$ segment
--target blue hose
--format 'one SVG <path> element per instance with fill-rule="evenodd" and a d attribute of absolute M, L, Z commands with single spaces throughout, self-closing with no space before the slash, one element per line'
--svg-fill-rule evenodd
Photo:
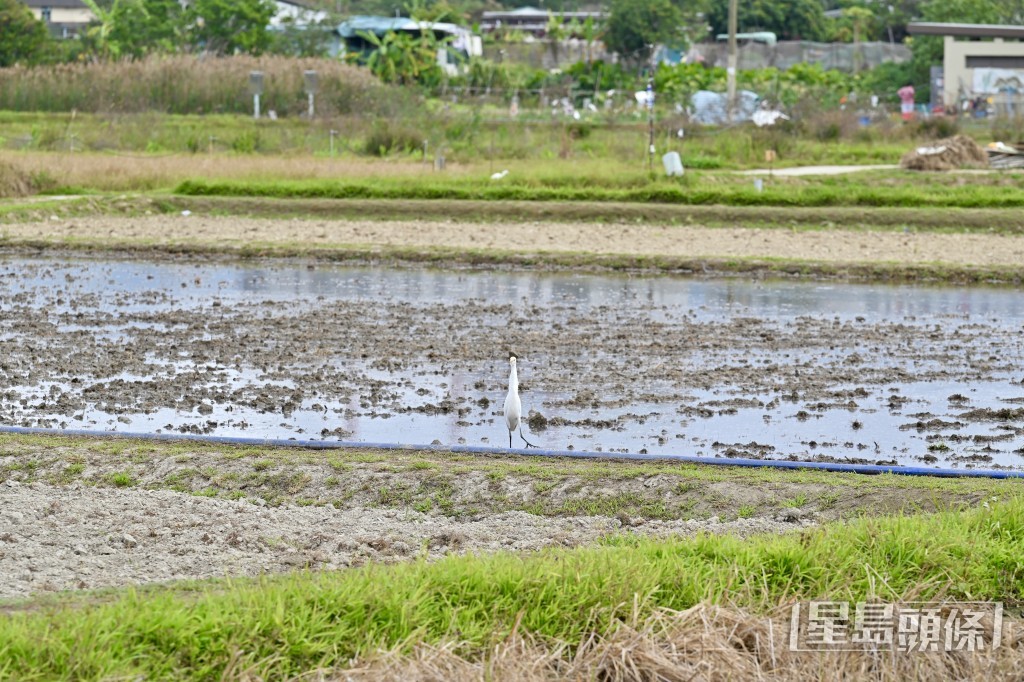
<path fill-rule="evenodd" d="M 427 445 L 334 441 L 302 441 L 295 439 L 273 439 L 181 434 L 140 433 L 75 429 L 58 429 L 0 426 L 0 433 L 132 439 L 174 442 L 194 442 L 252 446 L 315 449 L 313 450 L 355 449 L 433 451 L 487 455 L 508 455 L 623 460 L 668 461 L 712 465 L 724 465 L 789 469 L 807 469 L 873 475 L 885 473 L 918 476 L 989 478 L 998 479 L 1024 479 L 1024 471 L 1002 470 L 969 470 L 916 467 L 780 460 L 760 460 L 745 458 L 718 458 L 680 455 L 594 452 L 590 451 L 531 449 L 511 449 L 477 446 L 455 445 Z"/>

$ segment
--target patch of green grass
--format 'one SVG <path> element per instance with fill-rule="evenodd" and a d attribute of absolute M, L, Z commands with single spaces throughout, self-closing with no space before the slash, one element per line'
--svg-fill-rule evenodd
<path fill-rule="evenodd" d="M 380 454 L 368 452 L 357 452 L 349 455 L 349 458 L 354 462 L 366 464 L 380 463 L 388 461 L 388 458 Z"/>
<path fill-rule="evenodd" d="M 260 459 L 253 463 L 253 469 L 258 472 L 266 471 L 276 466 L 276 462 L 270 459 Z"/>
<path fill-rule="evenodd" d="M 701 176 L 689 173 L 683 183 L 666 178 L 642 179 L 634 174 L 622 173 L 618 182 L 594 183 L 593 178 L 581 177 L 569 182 L 557 182 L 542 176 L 528 177 L 506 183 L 493 183 L 484 178 L 446 178 L 415 176 L 375 178 L 373 182 L 325 180 L 272 181 L 187 180 L 174 189 L 177 194 L 191 196 L 246 196 L 318 199 L 389 199 L 574 202 L 632 202 L 696 205 L 811 207 L 847 206 L 852 207 L 1006 208 L 1024 207 L 1024 192 L 1011 181 L 1006 185 L 984 179 L 967 184 L 958 184 L 929 176 L 926 183 L 918 174 L 889 172 L 777 179 L 758 192 L 747 177 L 722 174 Z"/>
<path fill-rule="evenodd" d="M 409 486 L 405 484 L 394 484 L 392 485 L 383 486 L 377 491 L 376 504 L 383 506 L 402 506 L 410 504 L 412 500 L 413 493 Z"/>
<path fill-rule="evenodd" d="M 79 476 L 84 472 L 85 468 L 85 464 L 81 462 L 76 462 L 68 465 L 64 470 L 64 474 L 68 476 Z"/>
<path fill-rule="evenodd" d="M 19 471 L 23 473 L 27 479 L 31 480 L 35 477 L 40 468 L 44 466 L 44 462 L 36 459 L 25 459 L 27 460 L 11 462 L 5 466 L 10 471 Z"/>
<path fill-rule="evenodd" d="M 132 487 L 136 485 L 137 480 L 131 472 L 127 471 L 108 473 L 103 479 L 109 484 L 118 487 Z"/>
<path fill-rule="evenodd" d="M 191 493 L 195 496 L 204 497 L 209 497 L 213 498 L 218 496 L 218 490 L 214 487 L 207 487 L 193 492 Z"/>
<path fill-rule="evenodd" d="M 743 540 L 728 535 L 656 540 L 625 535 L 585 549 L 548 551 L 525 557 L 513 554 L 468 555 L 392 566 L 375 565 L 346 572 L 304 573 L 125 592 L 113 601 L 71 597 L 67 604 L 33 609 L 31 601 L 0 619 L 4 673 L 14 679 L 78 678 L 218 679 L 239 666 L 265 679 L 291 678 L 313 670 L 344 666 L 351 658 L 381 649 L 440 643 L 457 631 L 463 655 L 479 655 L 507 636 L 514 623 L 525 633 L 552 641 L 577 643 L 617 622 L 628 622 L 661 609 L 684 610 L 705 601 L 765 612 L 796 600 L 823 599 L 849 601 L 996 600 L 1019 605 L 1024 596 L 1024 500 L 1017 498 L 984 509 L 919 516 L 870 519 L 782 536 L 764 536 Z M 265 538 L 267 546 L 281 546 L 281 539 Z"/>
<path fill-rule="evenodd" d="M 747 504 L 740 507 L 737 512 L 737 518 L 749 518 L 753 517 L 756 513 L 756 508 L 752 505 Z"/>
<path fill-rule="evenodd" d="M 326 461 L 329 466 L 336 472 L 344 472 L 350 470 L 352 466 L 338 457 L 328 457 Z"/>
<path fill-rule="evenodd" d="M 436 469 L 437 468 L 437 464 L 433 462 L 425 460 L 415 460 L 410 463 L 408 468 L 413 471 L 420 471 Z"/>
<path fill-rule="evenodd" d="M 600 496 L 578 499 L 566 499 L 560 507 L 552 511 L 557 514 L 596 516 L 615 516 L 621 513 L 635 514 L 646 518 L 659 519 L 672 518 L 664 502 L 660 500 L 650 500 L 636 493 L 627 492 L 606 496 Z"/>
<path fill-rule="evenodd" d="M 797 508 L 805 506 L 807 503 L 808 499 L 806 495 L 801 492 L 794 497 L 783 504 L 787 507 Z"/>
<path fill-rule="evenodd" d="M 284 495 L 295 495 L 306 487 L 312 479 L 309 474 L 302 472 L 291 472 L 286 471 L 273 474 L 259 473 L 249 474 L 248 483 L 263 489 L 268 494 L 263 496 L 270 502 L 269 495 L 275 498 Z"/>
<path fill-rule="evenodd" d="M 429 502 L 431 508 L 438 508 L 444 515 L 453 516 L 460 514 L 454 499 L 455 485 L 451 477 L 443 475 L 436 475 L 422 481 L 417 489 L 410 494 L 419 503 L 425 505 Z"/>
<path fill-rule="evenodd" d="M 533 492 L 538 495 L 546 493 L 555 487 L 556 482 L 549 480 L 536 480 L 532 486 Z"/>
<path fill-rule="evenodd" d="M 819 497 L 819 502 L 822 509 L 829 509 L 835 506 L 836 502 L 840 499 L 840 493 L 836 492 L 830 492 L 828 493 L 822 493 Z"/>

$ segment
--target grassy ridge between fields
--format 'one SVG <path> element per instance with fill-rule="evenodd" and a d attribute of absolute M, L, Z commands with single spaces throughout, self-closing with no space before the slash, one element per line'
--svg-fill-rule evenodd
<path fill-rule="evenodd" d="M 544 642 L 579 643 L 591 632 L 605 633 L 664 608 L 684 609 L 699 603 L 729 604 L 762 612 L 788 601 L 821 598 L 856 601 L 874 597 L 886 601 L 949 598 L 1020 603 L 1024 594 L 1024 499 L 1015 497 L 970 511 L 869 519 L 781 536 L 742 541 L 731 537 L 659 540 L 620 536 L 598 547 L 547 552 L 524 557 L 508 554 L 453 557 L 431 564 L 423 562 L 334 573 L 305 574 L 128 592 L 110 603 L 71 599 L 73 606 L 35 606 L 0 618 L 0 677 L 23 680 L 132 678 L 216 680 L 231 670 L 253 670 L 274 680 L 316 669 L 343 667 L 353 656 L 366 655 L 379 648 L 411 650 L 415 645 L 459 640 L 461 656 L 480 656 L 516 628 Z"/>
<path fill-rule="evenodd" d="M 377 181 L 372 183 L 325 180 L 291 181 L 241 181 L 187 180 L 177 186 L 174 193 L 190 196 L 251 196 L 317 199 L 421 199 L 442 200 L 639 202 L 693 205 L 814 207 L 840 206 L 889 207 L 1011 208 L 1024 206 L 1024 191 L 1017 187 L 983 184 L 952 186 L 945 183 L 886 186 L 855 182 L 808 184 L 785 183 L 769 184 L 760 193 L 746 179 L 728 184 L 698 185 L 694 182 L 675 183 L 665 180 L 654 181 L 638 187 L 612 187 L 596 185 L 547 186 L 462 179 L 457 181 L 407 180 L 398 178 Z"/>

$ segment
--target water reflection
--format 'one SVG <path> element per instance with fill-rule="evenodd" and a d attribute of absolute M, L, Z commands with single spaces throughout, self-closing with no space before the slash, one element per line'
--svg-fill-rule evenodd
<path fill-rule="evenodd" d="M 311 266 L 302 262 L 248 263 L 147 263 L 85 259 L 61 261 L 9 258 L 0 260 L 1 313 L 7 314 L 27 297 L 57 325 L 59 315 L 75 310 L 111 313 L 111 323 L 98 334 L 116 342 L 146 324 L 159 331 L 159 323 L 123 322 L 129 313 L 187 309 L 229 316 L 232 303 L 286 302 L 295 309 L 327 305 L 332 301 L 370 301 L 383 306 L 482 303 L 509 306 L 510 315 L 535 316 L 555 307 L 579 316 L 599 315 L 613 324 L 617 316 L 637 308 L 651 308 L 651 322 L 751 317 L 794 320 L 803 317 L 944 326 L 982 321 L 999 329 L 1024 331 L 1024 295 L 1003 289 L 833 284 L 735 279 L 701 279 L 522 272 Z M 742 397 L 760 402 L 707 416 L 682 415 L 664 402 L 637 403 L 621 408 L 566 407 L 576 388 L 527 392 L 523 401 L 571 423 L 549 427 L 540 439 L 547 447 L 722 455 L 727 446 L 751 442 L 775 448 L 765 456 L 826 454 L 920 465 L 919 457 L 938 442 L 933 432 L 902 429 L 920 412 L 954 420 L 958 410 L 946 398 L 957 392 L 970 396 L 971 407 L 1001 408 L 1024 392 L 1011 373 L 997 374 L 994 379 L 969 385 L 956 382 L 894 382 L 908 402 L 901 409 L 893 410 L 876 394 L 854 414 L 837 408 L 801 417 L 801 406 L 728 386 L 690 392 L 697 403 Z M 94 408 L 72 419 L 57 417 L 66 426 L 155 431 L 217 422 L 216 435 L 319 438 L 322 430 L 341 426 L 351 432 L 351 440 L 506 444 L 500 413 L 501 394 L 471 415 L 400 413 L 368 415 L 358 399 L 304 403 L 286 417 L 229 404 L 213 404 L 205 415 L 163 408 L 121 419 Z M 420 406 L 445 399 L 476 399 L 478 383 L 505 374 L 502 357 L 476 371 L 443 369 L 439 374 L 380 370 L 389 381 L 411 379 L 399 398 L 405 405 Z M 943 441 L 965 443 L 960 452 L 969 452 L 995 433 L 993 424 L 972 424 L 946 430 Z M 994 464 L 1018 466 L 1024 435 L 1002 440 Z M 658 367 L 651 367 L 645 390 L 657 395 L 674 395 L 675 387 L 657 379 Z M 653 331 L 637 329 L 626 341 L 628 352 L 642 355 Z M 46 396 L 52 384 L 15 387 L 28 406 Z M 264 380 L 244 368 L 231 375 L 229 384 L 251 386 Z M 625 428 L 591 428 L 578 423 L 624 417 Z M 823 361 L 822 353 L 803 357 L 797 349 L 786 363 Z M 892 357 L 870 357 L 873 367 L 897 366 Z M 18 413 L 44 419 L 56 416 L 25 408 Z M 854 349 L 845 347 L 827 360 L 843 361 Z M 180 367 L 157 368 L 161 371 L 197 371 L 184 360 Z M 529 384 L 532 367 L 527 363 L 521 370 L 523 382 Z M 703 361 L 712 366 L 728 359 L 709 355 Z M 6 326 L 0 338 L 18 338 Z M 412 389 L 433 382 L 424 395 Z M 1006 349 L 1019 358 L 1020 347 Z"/>

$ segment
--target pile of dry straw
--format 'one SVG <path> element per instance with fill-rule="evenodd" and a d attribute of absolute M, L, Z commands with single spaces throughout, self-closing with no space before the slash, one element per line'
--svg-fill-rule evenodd
<path fill-rule="evenodd" d="M 983 168 L 988 167 L 988 154 L 972 139 L 964 134 L 936 141 L 907 152 L 901 159 L 900 166 L 905 169 L 929 171 L 945 171 L 963 168 Z"/>

